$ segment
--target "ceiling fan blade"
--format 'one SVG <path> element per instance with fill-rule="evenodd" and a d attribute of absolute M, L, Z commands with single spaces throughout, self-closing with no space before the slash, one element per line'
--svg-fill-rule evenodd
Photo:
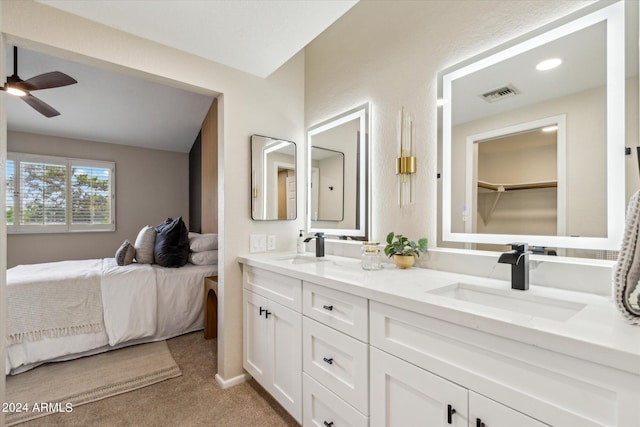
<path fill-rule="evenodd" d="M 29 94 L 28 94 L 20 98 L 23 100 L 33 108 L 48 118 L 60 115 L 60 113 L 52 107 L 43 101 Z"/>
<path fill-rule="evenodd" d="M 28 91 L 60 87 L 77 83 L 77 81 L 68 75 L 58 71 L 55 71 L 38 75 L 19 83 L 18 86 Z"/>

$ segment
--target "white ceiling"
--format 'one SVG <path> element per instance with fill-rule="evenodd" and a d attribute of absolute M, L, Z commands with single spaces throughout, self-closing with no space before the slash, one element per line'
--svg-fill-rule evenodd
<path fill-rule="evenodd" d="M 269 76 L 354 5 L 358 0 L 96 0 L 89 1 L 63 0 L 36 0 L 42 3 L 157 42 L 188 52 L 260 77 Z M 7 96 L 7 118 L 9 130 L 183 152 L 188 152 L 200 129 L 202 121 L 212 101 L 212 96 L 197 94 L 124 75 L 103 70 L 20 48 L 18 52 L 19 64 L 18 75 L 25 80 L 44 72 L 61 71 L 76 79 L 78 84 L 59 88 L 36 91 L 32 94 L 61 112 L 60 116 L 46 118 L 15 97 Z M 13 49 L 7 49 L 7 68 L 10 75 L 13 68 Z"/>

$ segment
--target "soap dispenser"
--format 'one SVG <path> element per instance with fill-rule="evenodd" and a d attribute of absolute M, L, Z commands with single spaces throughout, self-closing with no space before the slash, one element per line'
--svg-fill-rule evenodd
<path fill-rule="evenodd" d="M 297 240 L 297 252 L 300 253 L 305 253 L 306 246 L 304 240 L 303 234 L 303 230 L 300 230 L 298 239 Z"/>

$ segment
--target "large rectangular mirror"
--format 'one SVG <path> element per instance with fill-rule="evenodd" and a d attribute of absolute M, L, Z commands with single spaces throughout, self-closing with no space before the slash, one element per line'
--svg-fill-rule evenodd
<path fill-rule="evenodd" d="M 370 106 L 366 103 L 311 127 L 307 133 L 307 231 L 311 233 L 322 232 L 331 237 L 366 240 L 370 234 L 369 189 L 369 156 L 368 143 Z"/>
<path fill-rule="evenodd" d="M 251 135 L 251 215 L 253 220 L 295 220 L 297 215 L 296 172 L 296 145 L 292 142 L 274 138 L 257 135 Z"/>
<path fill-rule="evenodd" d="M 501 245 L 517 241 L 545 247 L 610 250 L 618 249 L 621 241 L 625 209 L 625 131 L 637 135 L 638 114 L 626 114 L 625 105 L 638 104 L 638 2 L 619 2 L 596 5 L 554 24 L 443 71 L 438 77 L 443 103 L 441 115 L 442 204 L 441 208 L 442 242 L 465 243 L 467 248 L 502 250 Z"/>

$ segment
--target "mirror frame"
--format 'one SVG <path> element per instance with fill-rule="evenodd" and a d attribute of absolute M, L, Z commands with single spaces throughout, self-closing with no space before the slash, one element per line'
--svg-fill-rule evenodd
<path fill-rule="evenodd" d="M 298 183 L 297 146 L 295 142 L 277 138 L 270 137 L 262 135 L 255 134 L 250 136 L 250 171 L 251 175 L 250 180 L 250 199 L 251 197 L 250 207 L 251 219 L 255 221 L 292 221 L 297 219 L 298 215 L 297 203 L 298 195 Z M 265 186 L 264 179 L 261 179 L 262 184 L 258 186 L 258 177 L 256 176 L 253 162 L 254 156 L 254 138 L 263 138 L 272 140 L 276 142 L 291 144 L 294 152 L 293 156 L 294 176 L 296 191 L 295 216 L 292 218 L 258 218 L 254 217 L 254 213 L 257 195 L 258 192 L 265 193 L 264 186 Z M 264 152 L 261 160 L 264 162 Z M 263 170 L 263 175 L 266 175 L 266 171 Z M 265 210 L 266 208 L 266 200 L 265 203 Z"/>
<path fill-rule="evenodd" d="M 322 232 L 328 237 L 337 236 L 342 239 L 349 237 L 355 240 L 367 240 L 371 235 L 371 224 L 370 165 L 370 152 L 369 147 L 370 143 L 371 107 L 370 103 L 366 102 L 343 113 L 330 118 L 310 127 L 307 132 L 306 155 L 307 159 L 306 164 L 307 169 L 306 174 L 306 227 L 308 233 Z M 359 160 L 359 191 L 357 227 L 350 229 L 329 228 L 313 227 L 311 219 L 311 197 L 310 193 L 311 175 L 311 157 L 312 137 L 320 133 L 355 119 L 359 119 L 359 150 L 361 154 Z"/>
<path fill-rule="evenodd" d="M 623 232 L 625 213 L 625 77 L 625 18 L 623 1 L 596 9 L 586 8 L 562 20 L 540 29 L 440 72 L 438 80 L 441 98 L 445 101 L 442 107 L 442 205 L 442 242 L 478 243 L 497 244 L 503 245 L 512 242 L 526 242 L 533 246 L 549 246 L 563 248 L 611 250 L 618 250 Z M 451 102 L 452 81 L 572 33 L 603 21 L 607 23 L 606 57 L 607 93 L 607 237 L 538 236 L 534 235 L 486 234 L 453 232 L 451 227 L 452 203 L 451 188 L 452 184 L 451 171 L 452 159 L 451 141 L 452 109 Z"/>

